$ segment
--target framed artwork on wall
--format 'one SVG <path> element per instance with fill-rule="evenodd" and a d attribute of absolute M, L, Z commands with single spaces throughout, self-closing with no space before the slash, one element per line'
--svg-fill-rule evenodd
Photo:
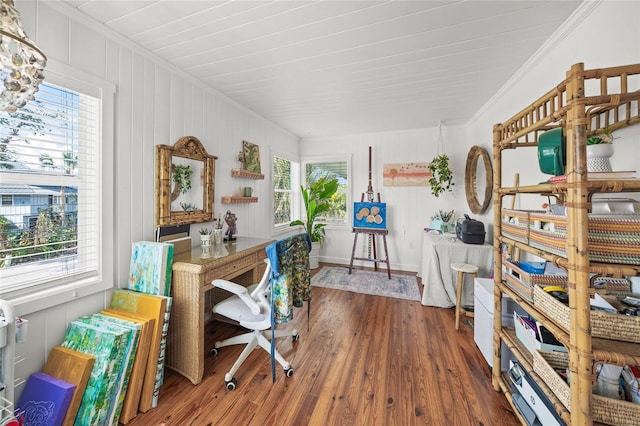
<path fill-rule="evenodd" d="M 256 173 L 261 173 L 260 161 L 259 146 L 247 141 L 243 141 L 243 147 L 242 152 L 244 169 L 251 172 Z"/>
<path fill-rule="evenodd" d="M 428 168 L 429 163 L 422 163 L 411 162 L 407 163 L 389 163 L 383 164 L 383 186 L 429 186 L 429 180 L 432 175 Z"/>

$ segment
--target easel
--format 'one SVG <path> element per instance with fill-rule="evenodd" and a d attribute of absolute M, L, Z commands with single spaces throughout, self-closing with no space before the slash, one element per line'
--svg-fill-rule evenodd
<path fill-rule="evenodd" d="M 388 279 L 391 279 L 390 267 L 389 263 L 386 236 L 389 231 L 385 228 L 371 228 L 353 227 L 352 231 L 354 234 L 354 241 L 351 256 L 350 264 L 348 273 L 351 274 L 354 260 L 362 260 L 374 262 L 374 270 L 378 271 L 378 263 L 386 263 Z M 360 234 L 364 234 L 368 236 L 368 257 L 356 257 L 355 254 L 358 236 Z M 371 158 L 371 147 L 369 147 L 369 170 L 367 194 L 367 199 L 369 202 L 373 202 L 374 194 L 371 177 L 372 171 Z M 382 235 L 385 259 L 377 259 L 376 240 L 376 235 Z M 377 198 L 378 202 L 381 202 L 379 193 L 377 193 Z M 361 202 L 363 202 L 365 193 L 362 193 L 361 198 Z M 372 248 L 373 250 L 373 257 L 372 254 Z"/>

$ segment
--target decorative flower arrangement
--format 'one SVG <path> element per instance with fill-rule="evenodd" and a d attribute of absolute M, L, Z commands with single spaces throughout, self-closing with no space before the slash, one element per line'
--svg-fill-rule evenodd
<path fill-rule="evenodd" d="M 454 210 L 449 211 L 449 212 L 441 210 L 438 210 L 435 214 L 431 216 L 431 220 L 441 220 L 446 223 L 447 223 L 453 218 L 454 214 Z"/>

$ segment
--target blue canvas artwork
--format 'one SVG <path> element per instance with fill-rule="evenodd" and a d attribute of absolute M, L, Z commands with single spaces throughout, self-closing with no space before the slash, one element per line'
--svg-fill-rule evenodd
<path fill-rule="evenodd" d="M 386 229 L 387 225 L 386 212 L 386 203 L 374 202 L 356 202 L 354 205 L 354 219 L 353 226 L 357 228 L 367 228 Z"/>

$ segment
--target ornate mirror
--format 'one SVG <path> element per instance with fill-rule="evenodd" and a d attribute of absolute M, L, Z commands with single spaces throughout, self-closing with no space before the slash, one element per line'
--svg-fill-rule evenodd
<path fill-rule="evenodd" d="M 472 213 L 477 214 L 483 213 L 489 205 L 492 195 L 493 175 L 493 171 L 490 157 L 486 150 L 478 146 L 473 146 L 470 151 L 467 158 L 465 172 L 465 190 L 468 205 Z"/>
<path fill-rule="evenodd" d="M 209 222 L 213 220 L 213 206 L 215 182 L 215 161 L 217 157 L 208 154 L 199 140 L 192 136 L 187 136 L 178 140 L 173 146 L 163 145 L 156 145 L 156 216 L 155 223 L 156 227 L 192 223 Z"/>

